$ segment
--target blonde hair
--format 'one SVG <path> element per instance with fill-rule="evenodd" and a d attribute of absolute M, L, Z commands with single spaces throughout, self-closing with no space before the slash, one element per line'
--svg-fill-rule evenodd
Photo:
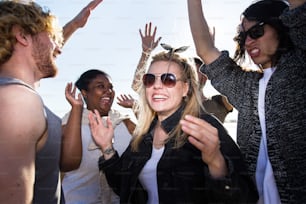
<path fill-rule="evenodd" d="M 26 3 L 19 2 L 15 0 L 5 0 L 0 2 L 0 65 L 4 64 L 11 57 L 14 50 L 14 45 L 16 44 L 16 40 L 12 30 L 14 26 L 18 26 L 23 30 L 24 34 L 29 34 L 33 36 L 41 32 L 48 32 L 58 45 L 62 45 L 63 40 L 62 33 L 62 28 L 58 24 L 56 16 L 52 15 L 50 11 L 44 8 L 44 9 L 36 3 L 31 1 Z"/>
<path fill-rule="evenodd" d="M 152 57 L 152 62 L 151 60 L 150 66 L 154 63 L 158 61 L 165 61 L 172 62 L 178 64 L 181 69 L 181 78 L 186 82 L 188 82 L 188 92 L 186 98 L 182 99 L 182 106 L 184 103 L 184 109 L 182 114 L 182 118 L 187 114 L 195 116 L 199 116 L 201 110 L 204 110 L 201 101 L 198 89 L 199 84 L 195 70 L 190 63 L 186 59 L 175 53 L 162 52 Z M 133 139 L 131 143 L 132 151 L 137 151 L 139 145 L 142 140 L 144 135 L 149 131 L 150 126 L 156 115 L 156 114 L 149 105 L 146 98 L 145 92 L 146 92 L 145 88 L 142 83 L 139 90 L 139 95 L 138 116 L 138 124 L 135 130 Z M 169 135 L 168 139 L 165 143 L 174 137 L 175 143 L 174 148 L 179 148 L 185 143 L 187 139 L 187 135 L 181 130 L 181 126 L 178 124 Z"/>

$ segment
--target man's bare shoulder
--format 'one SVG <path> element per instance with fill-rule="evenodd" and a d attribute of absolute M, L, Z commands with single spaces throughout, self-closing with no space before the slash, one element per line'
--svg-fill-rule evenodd
<path fill-rule="evenodd" d="M 45 128 L 46 123 L 45 120 L 43 105 L 42 101 L 39 95 L 34 91 L 26 87 L 18 85 L 9 85 L 7 86 L 1 86 L 0 89 L 0 137 L 3 139 L 9 135 L 10 135 L 10 138 L 19 137 L 26 137 L 22 139 L 38 140 Z"/>

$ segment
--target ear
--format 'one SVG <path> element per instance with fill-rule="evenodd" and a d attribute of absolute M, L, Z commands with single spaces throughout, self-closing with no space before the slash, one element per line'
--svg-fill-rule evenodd
<path fill-rule="evenodd" d="M 87 96 L 87 92 L 83 89 L 81 91 L 82 97 L 83 95 L 84 100 L 86 100 Z"/>
<path fill-rule="evenodd" d="M 30 35 L 25 34 L 24 29 L 23 30 L 20 26 L 16 25 L 14 27 L 13 25 L 12 31 L 15 37 L 17 42 L 25 46 L 27 46 L 29 43 L 30 37 L 29 39 Z"/>
<path fill-rule="evenodd" d="M 190 83 L 189 82 L 185 82 L 183 85 L 183 97 L 184 97 L 188 96 L 190 87 Z"/>

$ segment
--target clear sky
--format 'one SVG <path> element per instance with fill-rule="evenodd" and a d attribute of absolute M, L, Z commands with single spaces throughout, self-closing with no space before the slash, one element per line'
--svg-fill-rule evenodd
<path fill-rule="evenodd" d="M 187 0 L 104 0 L 92 13 L 87 23 L 86 27 L 79 30 L 70 38 L 63 49 L 63 53 L 57 60 L 59 71 L 56 79 L 45 79 L 41 80 L 41 85 L 38 90 L 41 94 L 46 104 L 60 117 L 70 110 L 70 106 L 66 101 L 64 95 L 65 85 L 69 82 L 74 82 L 80 74 L 89 69 L 95 68 L 105 70 L 112 78 L 116 95 L 123 93 L 130 94 L 135 97 L 136 95 L 130 87 L 135 68 L 140 57 L 141 51 L 141 40 L 138 31 L 140 27 L 142 30 L 147 22 L 151 22 L 158 27 L 157 35 L 162 37 L 161 42 L 177 47 L 185 45 L 191 46 L 183 55 L 190 56 L 195 56 L 194 45 L 191 36 L 188 19 L 187 6 Z M 216 30 L 216 46 L 221 50 L 226 49 L 233 53 L 235 46 L 232 40 L 238 24 L 240 20 L 240 15 L 243 11 L 252 1 L 250 0 L 203 0 L 203 9 L 208 22 L 210 26 L 214 26 Z M 36 0 L 40 5 L 48 7 L 52 12 L 58 16 L 60 24 L 63 25 L 76 15 L 82 8 L 90 2 L 89 0 L 63 0 L 59 1 L 51 0 Z M 217 93 L 208 83 L 205 89 L 205 95 L 210 96 Z M 121 108 L 114 101 L 114 107 L 119 110 L 126 111 L 126 109 Z M 159 46 L 154 52 L 160 51 L 163 49 Z M 235 113 L 231 113 L 229 116 L 235 119 Z"/>

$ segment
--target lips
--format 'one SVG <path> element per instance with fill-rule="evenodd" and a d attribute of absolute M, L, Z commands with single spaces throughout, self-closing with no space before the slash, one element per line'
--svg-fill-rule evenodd
<path fill-rule="evenodd" d="M 112 100 L 111 97 L 102 97 L 101 100 L 102 103 L 111 103 Z"/>
<path fill-rule="evenodd" d="M 257 48 L 252 48 L 254 49 L 249 49 L 248 52 L 249 56 L 252 58 L 258 57 L 260 54 L 260 50 Z"/>
<path fill-rule="evenodd" d="M 169 97 L 164 96 L 166 95 L 158 94 L 153 94 L 152 99 L 155 101 L 162 101 L 167 99 Z"/>

